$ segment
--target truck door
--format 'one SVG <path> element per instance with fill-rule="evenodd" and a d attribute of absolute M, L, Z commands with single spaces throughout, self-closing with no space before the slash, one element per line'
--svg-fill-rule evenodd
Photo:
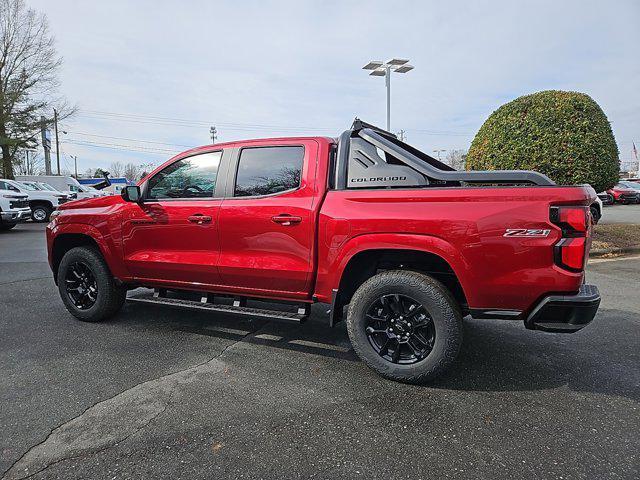
<path fill-rule="evenodd" d="M 143 201 L 139 204 L 131 203 L 124 213 L 122 233 L 125 262 L 131 274 L 138 278 L 168 282 L 178 285 L 201 284 L 212 285 L 220 283 L 218 268 L 219 251 L 218 230 L 218 215 L 222 197 L 223 186 L 218 185 L 218 173 L 224 152 L 220 150 L 183 157 L 170 164 L 150 178 L 143 187 Z"/>
<path fill-rule="evenodd" d="M 219 268 L 223 284 L 238 293 L 271 295 L 276 296 L 281 292 L 291 296 L 307 297 L 311 282 L 314 262 L 313 253 L 315 242 L 315 220 L 313 210 L 315 198 L 315 184 L 318 144 L 314 139 L 298 141 L 280 141 L 274 144 L 237 148 L 228 171 L 225 199 L 221 207 L 219 217 L 221 254 Z"/>

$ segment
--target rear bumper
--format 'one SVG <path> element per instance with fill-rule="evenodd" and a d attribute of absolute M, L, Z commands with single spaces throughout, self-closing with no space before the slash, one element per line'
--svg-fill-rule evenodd
<path fill-rule="evenodd" d="M 549 332 L 572 333 L 581 329 L 592 321 L 598 309 L 601 298 L 597 287 L 593 285 L 581 285 L 579 292 L 574 295 L 553 295 L 543 298 L 524 321 L 527 329 L 540 330 Z"/>

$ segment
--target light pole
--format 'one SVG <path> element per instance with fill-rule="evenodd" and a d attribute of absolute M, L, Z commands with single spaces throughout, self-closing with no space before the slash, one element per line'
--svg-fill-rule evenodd
<path fill-rule="evenodd" d="M 414 68 L 414 67 L 408 64 L 409 60 L 405 59 L 392 58 L 386 62 L 376 61 L 371 61 L 362 68 L 366 70 L 371 70 L 370 75 L 373 76 L 384 76 L 386 88 L 387 106 L 386 115 L 387 113 L 387 123 L 386 128 L 389 132 L 391 128 L 390 119 L 390 90 L 391 72 L 402 73 L 406 73 Z"/>

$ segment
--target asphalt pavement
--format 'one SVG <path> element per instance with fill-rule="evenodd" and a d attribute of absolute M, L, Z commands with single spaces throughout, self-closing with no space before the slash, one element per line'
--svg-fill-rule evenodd
<path fill-rule="evenodd" d="M 604 206 L 603 209 L 603 214 L 599 223 L 606 224 L 636 224 L 640 223 L 640 204 L 627 205 L 615 204 L 616 205 Z"/>
<path fill-rule="evenodd" d="M 582 331 L 568 335 L 526 331 L 519 321 L 465 321 L 463 352 L 451 373 L 430 386 L 412 386 L 386 381 L 364 366 L 351 351 L 344 325 L 328 329 L 323 305 L 315 305 L 311 320 L 304 326 L 130 304 L 112 321 L 96 324 L 78 322 L 64 309 L 46 263 L 43 226 L 28 224 L 0 235 L 0 477 L 8 479 L 129 479 L 138 478 L 205 479 L 361 478 L 365 479 L 498 478 L 628 479 L 640 477 L 640 257 L 593 261 L 588 268 L 588 282 L 598 285 L 604 298 L 596 320 Z"/>

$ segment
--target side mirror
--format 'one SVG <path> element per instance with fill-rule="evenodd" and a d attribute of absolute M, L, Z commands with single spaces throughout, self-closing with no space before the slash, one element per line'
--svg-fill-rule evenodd
<path fill-rule="evenodd" d="M 141 191 L 139 186 L 135 185 L 136 186 L 127 186 L 122 190 L 121 195 L 124 200 L 128 202 L 139 203 L 141 202 Z"/>

